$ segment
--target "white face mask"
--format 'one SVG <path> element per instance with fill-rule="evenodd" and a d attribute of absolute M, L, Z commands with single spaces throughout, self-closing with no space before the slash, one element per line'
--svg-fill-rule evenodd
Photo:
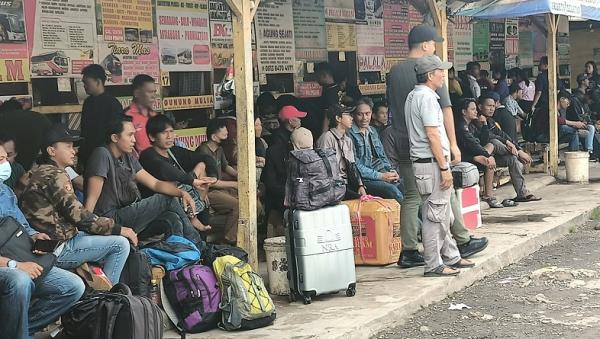
<path fill-rule="evenodd" d="M 2 183 L 10 178 L 11 174 L 11 167 L 9 162 L 7 161 L 6 161 L 0 164 L 0 182 Z"/>

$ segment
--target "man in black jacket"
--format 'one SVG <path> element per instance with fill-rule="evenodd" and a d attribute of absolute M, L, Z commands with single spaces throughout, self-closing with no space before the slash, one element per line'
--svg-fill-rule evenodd
<path fill-rule="evenodd" d="M 485 125 L 489 130 L 489 141 L 494 147 L 492 154 L 495 158 L 499 166 L 508 167 L 511 180 L 517 196 L 513 201 L 522 202 L 538 201 L 542 199 L 532 194 L 526 187 L 524 178 L 522 173 L 523 165 L 531 163 L 531 157 L 526 153 L 514 142 L 511 137 L 502 130 L 497 122 L 493 118 L 496 107 L 496 102 L 492 96 L 485 94 L 479 98 L 479 109 L 482 116 L 482 129 Z"/>
<path fill-rule="evenodd" d="M 210 156 L 185 149 L 174 145 L 175 138 L 174 123 L 164 115 L 159 115 L 150 118 L 146 126 L 146 130 L 153 146 L 143 151 L 140 156 L 140 162 L 146 171 L 159 180 L 177 183 L 182 188 L 189 192 L 195 200 L 197 217 L 191 220 L 194 226 L 201 231 L 210 229 L 209 222 L 209 211 L 206 207 L 207 196 L 209 185 L 217 181 L 216 161 Z M 155 193 L 148 192 L 147 197 Z"/>

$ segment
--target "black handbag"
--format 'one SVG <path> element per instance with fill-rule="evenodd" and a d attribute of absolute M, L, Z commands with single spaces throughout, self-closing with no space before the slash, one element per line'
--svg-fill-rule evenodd
<path fill-rule="evenodd" d="M 34 279 L 34 283 L 38 281 L 47 274 L 54 265 L 57 258 L 52 254 L 37 255 L 32 252 L 34 242 L 21 224 L 12 217 L 2 217 L 0 220 L 0 255 L 19 262 L 33 262 L 39 265 L 43 268 L 42 274 L 38 278 Z"/>

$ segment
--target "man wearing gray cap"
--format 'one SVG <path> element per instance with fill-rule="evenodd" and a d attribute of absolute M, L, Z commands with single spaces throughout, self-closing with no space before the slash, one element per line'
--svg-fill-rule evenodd
<path fill-rule="evenodd" d="M 422 210 L 422 241 L 424 246 L 425 276 L 447 276 L 456 275 L 461 271 L 457 269 L 471 267 L 475 264 L 466 259 L 462 259 L 456 243 L 450 232 L 450 225 L 454 219 L 450 204 L 453 180 L 450 168 L 450 143 L 444 124 L 444 117 L 441 106 L 438 102 L 439 98 L 435 91 L 441 89 L 444 85 L 444 71 L 452 67 L 452 63 L 442 62 L 436 55 L 421 58 L 417 60 L 414 69 L 417 75 L 418 84 L 413 91 L 409 93 L 405 104 L 406 122 L 410 144 L 410 159 L 412 159 L 417 189 L 423 201 Z"/>
<path fill-rule="evenodd" d="M 443 41 L 434 28 L 427 25 L 417 25 L 409 32 L 409 45 L 410 51 L 407 60 L 400 64 L 393 66 L 387 79 L 387 96 L 392 117 L 392 126 L 383 131 L 381 137 L 386 153 L 398 170 L 404 182 L 404 198 L 401 209 L 402 239 L 402 252 L 397 264 L 402 268 L 406 268 L 423 265 L 423 258 L 417 249 L 418 245 L 417 235 L 419 227 L 418 212 L 421 200 L 416 188 L 412 166 L 409 156 L 409 135 L 405 119 L 405 102 L 408 95 L 414 88 L 417 83 L 414 68 L 418 58 L 433 55 L 435 51 L 435 43 Z M 485 249 L 488 242 L 486 238 L 473 238 L 463 225 L 462 218 L 457 218 L 450 229 L 458 244 L 462 256 L 466 258 Z M 452 108 L 448 90 L 445 84 L 437 92 L 444 116 L 444 122 L 450 143 L 450 150 L 454 161 L 459 162 L 461 157 L 460 151 L 456 145 Z M 460 207 L 454 193 L 452 207 L 455 214 L 460 213 Z"/>

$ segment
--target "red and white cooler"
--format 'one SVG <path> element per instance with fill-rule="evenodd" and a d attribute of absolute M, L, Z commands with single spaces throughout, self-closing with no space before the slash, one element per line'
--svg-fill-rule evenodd
<path fill-rule="evenodd" d="M 480 202 L 480 189 L 478 185 L 466 188 L 456 189 L 457 196 L 460 206 L 464 224 L 467 229 L 474 229 L 478 228 L 482 226 L 482 222 Z"/>

